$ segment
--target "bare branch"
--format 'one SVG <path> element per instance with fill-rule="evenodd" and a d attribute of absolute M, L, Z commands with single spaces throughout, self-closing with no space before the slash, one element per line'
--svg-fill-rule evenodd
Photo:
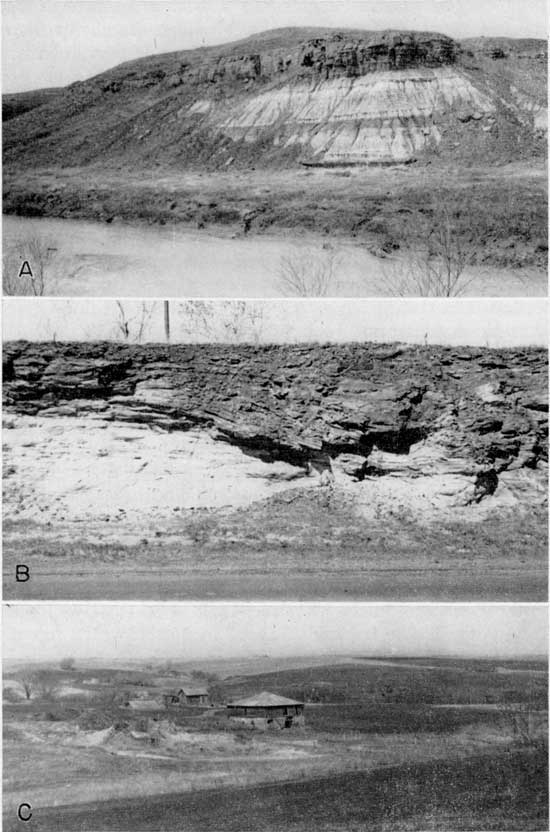
<path fill-rule="evenodd" d="M 305 297 L 326 296 L 334 292 L 337 284 L 336 276 L 337 268 L 340 258 L 338 252 L 330 246 L 326 246 L 321 252 L 315 249 L 296 247 L 287 254 L 281 256 L 278 271 L 278 286 L 284 294 Z"/>
<path fill-rule="evenodd" d="M 206 341 L 231 343 L 246 342 L 259 343 L 262 334 L 264 313 L 263 306 L 249 301 L 235 300 L 219 301 L 188 300 L 177 304 L 177 309 L 183 331 L 194 339 L 198 338 Z"/>

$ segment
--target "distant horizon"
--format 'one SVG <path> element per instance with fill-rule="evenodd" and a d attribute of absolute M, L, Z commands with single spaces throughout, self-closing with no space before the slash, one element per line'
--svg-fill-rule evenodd
<path fill-rule="evenodd" d="M 218 662 L 230 663 L 264 659 L 275 662 L 279 661 L 340 658 L 366 660 L 385 660 L 393 662 L 403 660 L 435 660 L 442 659 L 450 661 L 495 661 L 542 662 L 549 664 L 549 656 L 544 653 L 528 654 L 476 655 L 435 653 L 431 654 L 402 654 L 396 655 L 384 653 L 359 655 L 355 653 L 331 653 L 325 653 L 286 655 L 212 656 L 203 658 L 181 659 L 173 655 L 154 655 L 135 658 L 119 658 L 95 656 L 83 657 L 76 659 L 74 669 L 78 670 L 79 663 L 84 665 L 88 662 L 98 663 L 105 662 L 107 667 L 109 662 L 116 664 L 128 663 L 135 664 L 149 663 L 160 664 L 173 661 L 176 671 L 179 664 L 194 664 Z M 67 654 L 61 654 L 46 661 L 29 657 L 3 660 L 3 665 L 18 665 L 26 663 L 40 665 L 56 663 L 65 658 Z"/>
<path fill-rule="evenodd" d="M 148 661 L 152 655 L 181 662 L 234 661 L 276 657 L 280 660 L 305 657 L 338 655 L 358 658 L 425 657 L 480 659 L 517 659 L 546 653 L 548 648 L 548 611 L 544 606 L 516 605 L 417 605 L 413 607 L 387 604 L 256 604 L 230 603 L 152 605 L 146 602 L 139 604 L 42 604 L 8 605 L 3 610 L 3 655 L 6 661 L 39 659 L 47 663 L 70 655 L 77 662 L 99 656 L 105 661 Z"/>
<path fill-rule="evenodd" d="M 93 77 L 129 61 L 204 47 L 214 47 L 232 43 L 269 31 L 280 29 L 313 28 L 374 31 L 397 30 L 437 32 L 459 40 L 475 37 L 546 40 L 548 13 L 544 0 L 532 0 L 527 4 L 514 0 L 374 0 L 368 2 L 321 0 L 293 3 L 274 0 L 268 4 L 254 0 L 210 0 L 208 4 L 195 1 L 159 3 L 150 0 L 129 6 L 129 1 L 88 3 L 77 0 L 60 0 L 53 5 L 42 0 L 3 3 L 2 48 L 3 94 L 14 94 L 67 85 Z M 25 61 L 20 60 L 22 41 L 25 45 Z"/>

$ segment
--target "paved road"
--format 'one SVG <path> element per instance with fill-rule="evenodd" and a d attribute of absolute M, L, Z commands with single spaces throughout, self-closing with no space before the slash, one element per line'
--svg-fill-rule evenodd
<path fill-rule="evenodd" d="M 12 571 L 4 574 L 4 600 L 276 600 L 299 601 L 317 600 L 392 601 L 547 601 L 547 575 L 543 569 L 495 569 L 469 574 L 462 569 L 420 570 L 372 570 L 357 573 L 275 574 L 233 574 L 189 573 L 163 569 L 162 574 L 154 570 L 131 571 L 104 565 L 100 569 L 80 570 L 76 572 L 33 570 L 32 579 L 25 583 L 15 583 Z"/>

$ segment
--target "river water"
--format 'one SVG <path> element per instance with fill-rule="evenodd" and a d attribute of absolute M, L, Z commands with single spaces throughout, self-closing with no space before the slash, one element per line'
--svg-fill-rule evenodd
<path fill-rule="evenodd" d="M 45 294 L 59 296 L 131 297 L 178 296 L 197 297 L 242 297 L 259 298 L 303 295 L 345 297 L 389 296 L 396 294 L 389 276 L 395 268 L 391 260 L 377 258 L 357 244 L 293 235 L 239 237 L 165 226 L 133 226 L 129 224 L 109 225 L 91 221 L 48 218 L 29 218 L 8 215 L 3 217 L 3 250 L 38 235 L 45 246 L 55 250 L 48 271 Z M 546 292 L 545 275 L 535 276 L 517 271 L 483 268 L 472 275 L 465 296 L 543 296 Z M 297 292 L 290 286 L 289 275 L 292 268 L 306 286 L 305 291 Z M 322 287 L 319 291 L 314 285 L 319 274 Z"/>

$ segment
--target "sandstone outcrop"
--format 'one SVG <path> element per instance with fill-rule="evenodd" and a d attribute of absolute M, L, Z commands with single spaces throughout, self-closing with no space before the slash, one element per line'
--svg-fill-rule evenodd
<path fill-rule="evenodd" d="M 296 479 L 301 468 L 306 476 L 332 472 L 324 482 L 329 487 L 332 478 L 351 487 L 358 482 L 377 482 L 377 487 L 416 488 L 438 501 L 459 505 L 475 504 L 499 494 L 504 501 L 544 502 L 547 455 L 547 357 L 543 349 L 485 349 L 366 344 L 278 346 L 127 346 L 110 343 L 76 343 L 58 344 L 11 342 L 4 346 L 4 409 L 8 413 L 122 424 L 133 423 L 168 432 L 206 430 L 213 441 L 229 443 L 265 463 L 277 463 L 272 479 L 279 483 Z M 270 478 L 265 467 L 258 476 Z"/>
<path fill-rule="evenodd" d="M 353 33 L 332 33 L 309 39 L 286 48 L 282 47 L 262 53 L 248 53 L 211 58 L 196 62 L 182 62 L 178 71 L 171 74 L 166 82 L 172 87 L 188 82 L 195 83 L 226 81 L 247 81 L 259 79 L 270 80 L 285 73 L 292 77 L 316 78 L 355 77 L 375 72 L 428 66 L 432 67 L 455 63 L 460 50 L 459 44 L 448 37 L 435 33 L 381 31 L 357 35 Z"/>

